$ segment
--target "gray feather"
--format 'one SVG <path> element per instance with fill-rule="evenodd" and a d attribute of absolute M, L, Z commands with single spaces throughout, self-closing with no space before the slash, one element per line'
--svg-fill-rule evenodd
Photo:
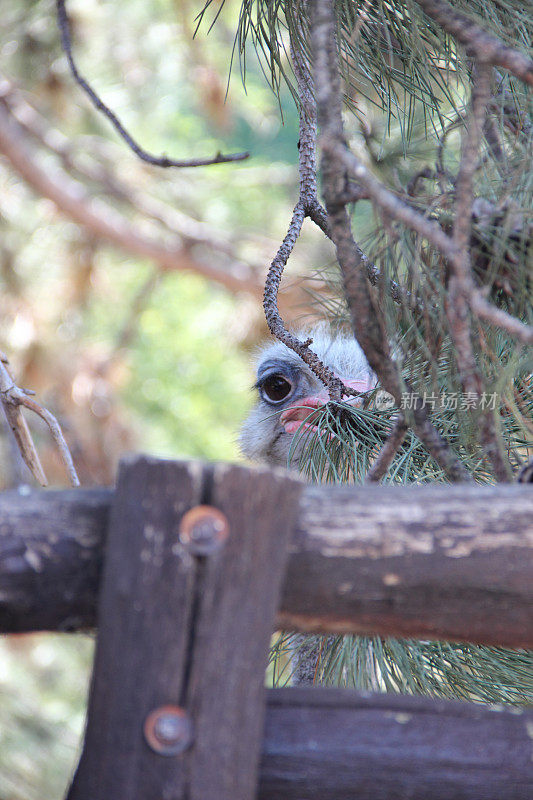
<path fill-rule="evenodd" d="M 242 427 L 239 442 L 243 454 L 254 461 L 261 461 L 278 466 L 298 468 L 299 457 L 303 442 L 290 453 L 294 435 L 286 433 L 279 421 L 280 416 L 284 409 L 298 399 L 324 391 L 324 386 L 298 355 L 278 341 L 260 348 L 256 358 L 256 368 L 258 380 L 271 363 L 279 366 L 279 371 L 294 375 L 296 384 L 293 394 L 285 401 L 274 406 L 268 403 L 258 395 L 257 402 Z M 339 376 L 355 379 L 363 379 L 371 376 L 372 372 L 355 338 L 342 334 L 333 337 L 326 326 L 319 326 L 310 331 L 299 333 L 299 338 L 303 340 L 309 336 L 313 338 L 312 348 L 319 358 Z"/>

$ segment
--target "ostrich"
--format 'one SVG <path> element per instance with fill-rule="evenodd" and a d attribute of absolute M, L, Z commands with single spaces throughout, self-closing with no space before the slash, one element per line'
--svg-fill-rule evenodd
<path fill-rule="evenodd" d="M 250 459 L 284 467 L 298 468 L 303 447 L 303 437 L 293 440 L 296 434 L 313 428 L 312 409 L 320 409 L 328 402 L 329 396 L 324 386 L 297 354 L 281 343 L 277 342 L 262 348 L 257 361 L 257 380 L 254 388 L 258 389 L 258 401 L 243 425 L 239 441 L 242 452 Z M 333 338 L 325 328 L 319 328 L 312 332 L 313 350 L 324 363 L 349 387 L 361 393 L 367 392 L 375 387 L 376 380 L 356 339 L 341 335 Z M 356 404 L 362 402 L 357 398 L 350 398 L 349 402 Z"/>
<path fill-rule="evenodd" d="M 524 676 L 531 669 L 530 654 L 526 651 L 521 652 L 476 645 L 427 641 L 417 642 L 394 640 L 390 646 L 385 641 L 380 644 L 381 662 L 375 657 L 374 642 L 371 638 L 359 652 L 358 664 L 363 665 L 358 676 L 360 688 L 376 690 L 383 686 L 383 666 L 389 677 L 388 687 L 396 685 L 400 676 L 405 685 L 418 687 L 420 693 L 463 697 L 474 696 L 488 702 L 508 700 L 510 691 L 515 703 L 531 703 L 531 693 L 524 685 Z M 257 359 L 257 379 L 258 401 L 241 428 L 240 448 L 249 459 L 300 469 L 306 436 L 298 436 L 302 425 L 313 429 L 313 409 L 320 409 L 328 400 L 328 395 L 320 382 L 297 355 L 278 342 L 262 348 Z M 311 332 L 313 349 L 324 363 L 350 387 L 363 393 L 375 388 L 377 381 L 356 341 L 346 336 L 332 337 L 324 327 Z M 316 667 L 328 651 L 335 656 L 337 646 L 343 646 L 343 637 L 299 635 L 291 641 L 292 684 L 303 685 L 313 684 L 320 672 Z M 412 480 L 416 480 L 420 467 L 415 462 Z M 350 398 L 348 402 L 359 403 L 358 399 Z M 352 655 L 347 656 L 354 667 Z"/>
<path fill-rule="evenodd" d="M 281 343 L 276 342 L 261 349 L 257 361 L 257 380 L 254 387 L 258 392 L 258 401 L 243 425 L 240 436 L 240 446 L 243 453 L 252 460 L 298 469 L 306 437 L 297 435 L 306 430 L 318 430 L 313 424 L 313 409 L 320 409 L 328 402 L 329 396 L 324 386 L 297 354 Z M 376 387 L 376 378 L 356 340 L 343 335 L 333 338 L 325 328 L 312 330 L 313 350 L 318 356 L 348 386 L 362 394 Z M 293 658 L 293 683 L 303 685 L 313 684 L 320 647 L 316 637 L 301 636 L 296 639 Z M 333 644 L 335 636 L 324 637 L 327 644 Z M 352 404 L 359 404 L 361 400 L 356 397 L 349 400 Z"/>

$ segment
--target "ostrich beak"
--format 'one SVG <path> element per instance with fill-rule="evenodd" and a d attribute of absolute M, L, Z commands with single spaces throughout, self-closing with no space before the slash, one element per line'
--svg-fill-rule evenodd
<path fill-rule="evenodd" d="M 286 433 L 293 434 L 302 427 L 302 430 L 310 429 L 315 432 L 319 430 L 313 423 L 319 415 L 311 413 L 313 409 L 321 409 L 329 400 L 329 394 L 325 391 L 312 396 L 306 397 L 295 401 L 284 410 L 280 417 L 280 421 L 284 428 Z M 356 380 L 341 378 L 345 385 L 359 392 L 364 393 L 369 391 L 375 387 L 376 383 L 375 378 L 369 376 L 368 378 Z M 346 402 L 355 405 L 361 405 L 362 400 L 357 397 L 351 397 Z"/>

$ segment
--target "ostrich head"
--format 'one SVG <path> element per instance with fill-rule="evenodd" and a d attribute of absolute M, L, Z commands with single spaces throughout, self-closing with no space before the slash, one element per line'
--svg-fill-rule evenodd
<path fill-rule="evenodd" d="M 266 346 L 260 351 L 257 361 L 257 380 L 254 388 L 258 391 L 258 401 L 242 427 L 240 438 L 240 446 L 243 453 L 252 460 L 265 461 L 273 465 L 298 467 L 303 443 L 302 437 L 294 443 L 294 436 L 306 428 L 313 428 L 312 417 L 313 409 L 319 409 L 329 401 L 329 395 L 324 386 L 303 361 L 283 344 L 277 342 Z M 354 338 L 342 335 L 333 338 L 326 329 L 320 328 L 310 332 L 313 340 L 312 348 L 322 361 L 348 386 L 360 392 L 367 392 L 376 386 L 376 379 L 370 368 L 360 347 Z M 357 398 L 348 398 L 348 402 L 361 403 Z"/>

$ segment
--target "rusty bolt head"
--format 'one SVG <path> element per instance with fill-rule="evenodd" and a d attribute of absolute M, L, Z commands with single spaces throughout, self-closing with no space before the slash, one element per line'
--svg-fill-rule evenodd
<path fill-rule="evenodd" d="M 185 751 L 192 744 L 192 724 L 184 708 L 172 705 L 164 705 L 153 710 L 147 717 L 144 724 L 144 735 L 148 744 L 153 751 L 161 755 L 168 756 L 176 755 Z"/>
<path fill-rule="evenodd" d="M 193 555 L 207 556 L 221 547 L 227 539 L 229 532 L 229 524 L 224 514 L 215 508 L 204 504 L 190 509 L 182 518 L 179 529 L 179 539 L 189 550 Z"/>

